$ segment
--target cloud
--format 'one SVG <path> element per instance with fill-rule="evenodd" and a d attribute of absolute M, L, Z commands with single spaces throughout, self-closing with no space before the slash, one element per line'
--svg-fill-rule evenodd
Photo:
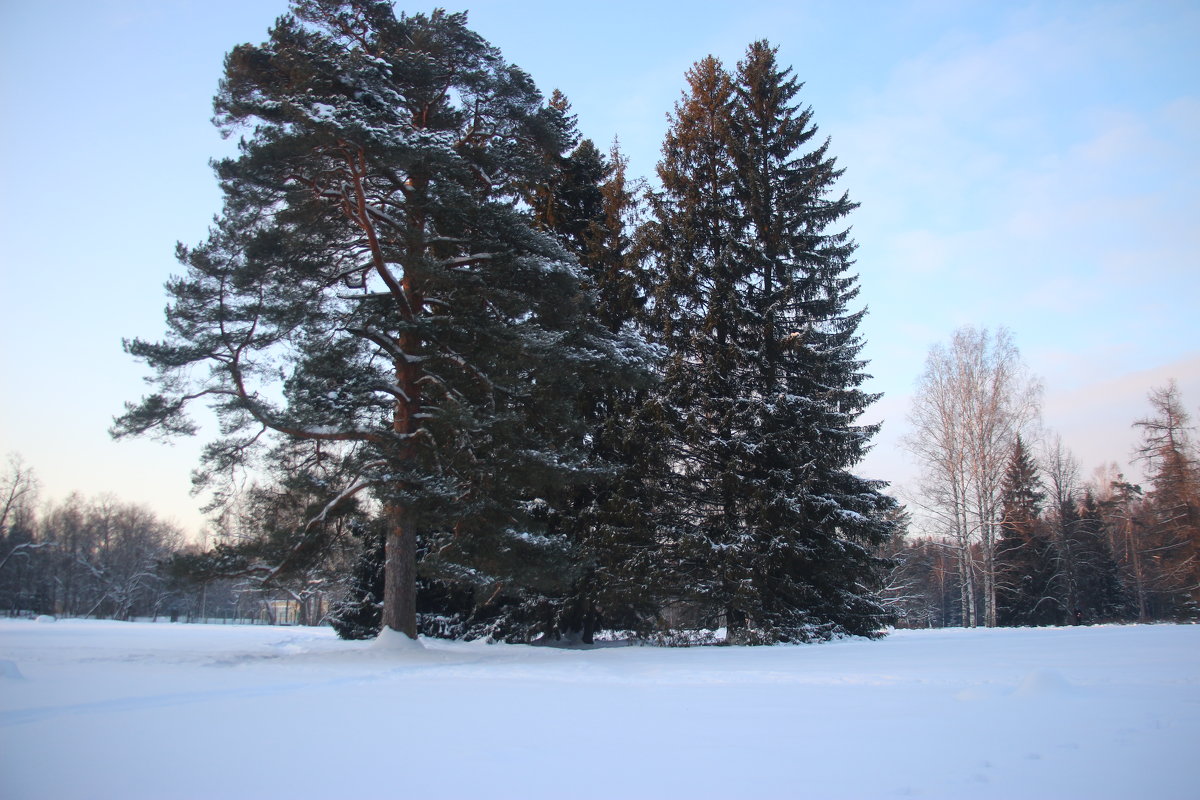
<path fill-rule="evenodd" d="M 864 299 L 873 310 L 864 327 L 875 372 L 891 379 L 918 374 L 927 347 L 963 323 L 1011 327 L 1033 361 L 1055 351 L 1067 354 L 1054 368 L 1073 363 L 1071 385 L 1183 358 L 1200 337 L 1194 298 L 1200 295 L 1200 192 L 1200 103 L 1193 84 L 1167 69 L 1171 62 L 1158 57 L 1183 41 L 1169 23 L 1120 5 L 1095 9 L 1023 10 L 990 38 L 968 28 L 945 35 L 892 70 L 859 98 L 850 114 L 836 123 L 834 146 L 841 161 L 851 168 L 848 186 L 864 205 L 855 216 Z M 921 331 L 904 326 L 919 317 Z"/>

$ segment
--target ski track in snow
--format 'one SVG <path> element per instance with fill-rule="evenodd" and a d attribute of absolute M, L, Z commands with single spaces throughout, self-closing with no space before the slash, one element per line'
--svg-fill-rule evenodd
<path fill-rule="evenodd" d="M 337 640 L 329 629 L 62 621 L 50 625 L 6 619 L 0 622 L 0 798 L 338 797 L 371 794 L 456 798 L 932 797 L 937 798 L 1196 798 L 1190 767 L 1200 735 L 1200 626 L 1124 626 L 1052 629 L 901 631 L 879 641 L 845 640 L 811 646 L 569 649 L 423 640 L 423 647 L 397 648 Z"/>

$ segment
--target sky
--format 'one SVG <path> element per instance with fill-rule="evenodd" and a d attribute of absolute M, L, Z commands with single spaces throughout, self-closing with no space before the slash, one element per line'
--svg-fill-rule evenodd
<path fill-rule="evenodd" d="M 1043 422 L 1079 459 L 1084 475 L 1113 460 L 1140 480 L 1140 469 L 1128 464 L 1151 389 L 1176 379 L 1187 409 L 1200 419 L 1200 26 L 1200 3 L 1163 0 L 1120 2 L 809 2 L 557 2 L 478 0 L 468 6 L 470 25 L 534 78 L 546 95 L 557 87 L 571 99 L 581 132 L 604 148 L 618 137 L 633 175 L 652 178 L 670 113 L 694 62 L 712 53 L 732 69 L 750 42 L 767 37 L 805 85 L 801 95 L 844 172 L 843 186 L 861 207 L 852 215 L 871 390 L 884 394 L 863 419 L 883 423 L 859 473 L 891 482 L 902 499 L 916 484 L 917 468 L 901 446 L 916 382 L 931 346 L 948 341 L 958 326 L 1009 327 L 1029 369 L 1044 383 Z M 180 269 L 173 257 L 175 242 L 200 242 L 221 201 L 208 161 L 231 151 L 208 120 L 225 53 L 239 42 L 262 42 L 285 0 L 0 0 L 0 318 L 0 456 L 16 453 L 37 473 L 45 500 L 105 493 L 147 505 L 196 536 L 204 523 L 189 481 L 203 441 L 110 440 L 111 419 L 145 391 L 145 368 L 122 352 L 122 338 L 162 336 L 165 281 Z M 410 13 L 432 8 L 399 4 Z"/>

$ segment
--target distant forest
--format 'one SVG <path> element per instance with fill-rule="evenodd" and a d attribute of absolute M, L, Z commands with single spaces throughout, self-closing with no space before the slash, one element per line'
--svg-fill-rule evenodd
<path fill-rule="evenodd" d="M 1196 619 L 1200 594 L 1200 459 L 1193 437 L 1194 428 L 1176 383 L 1150 391 L 1148 415 L 1131 423 L 1141 432 L 1141 443 L 1132 458 L 1146 476 L 1145 486 L 1130 481 L 1112 461 L 1087 476 L 1058 436 L 1039 427 L 1040 386 L 1024 368 L 1009 333 L 964 328 L 956 332 L 949 346 L 936 346 L 929 355 L 910 414 L 912 429 L 905 444 L 923 468 L 905 509 L 907 535 L 891 541 L 885 551 L 892 563 L 884 595 L 899 625 L 909 627 L 1049 625 Z"/>

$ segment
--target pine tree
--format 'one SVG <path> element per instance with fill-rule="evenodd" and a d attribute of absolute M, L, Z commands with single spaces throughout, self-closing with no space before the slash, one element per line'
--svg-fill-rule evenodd
<path fill-rule="evenodd" d="M 670 449 L 669 509 L 663 532 L 667 564 L 685 579 L 679 597 L 708 626 L 723 618 L 731 640 L 801 640 L 843 632 L 871 635 L 886 616 L 874 595 L 880 565 L 872 552 L 890 533 L 892 501 L 881 493 L 882 485 L 851 474 L 875 429 L 854 422 L 875 397 L 860 391 L 864 376 L 857 327 L 864 312 L 848 310 L 858 291 L 850 270 L 854 246 L 846 230 L 830 230 L 855 208 L 845 195 L 831 195 L 840 174 L 824 143 L 809 150 L 816 133 L 810 111 L 794 104 L 801 85 L 775 63 L 775 49 L 760 41 L 750 47 L 734 78 L 711 56 L 688 72 L 689 91 L 677 106 L 658 167 L 663 190 L 653 199 L 654 220 L 648 231 L 661 281 L 652 314 L 669 356 L 662 390 L 655 404 Z"/>
<path fill-rule="evenodd" d="M 1046 496 L 1039 489 L 1038 469 L 1019 435 L 1014 444 L 1001 488 L 1001 536 L 996 548 L 998 609 L 998 622 L 1002 625 L 1045 625 L 1062 621 L 1062 612 L 1054 552 L 1041 517 L 1041 505 Z"/>
<path fill-rule="evenodd" d="M 127 350 L 155 368 L 159 389 L 117 420 L 117 434 L 193 432 L 184 412 L 194 399 L 212 399 L 225 436 L 208 449 L 208 460 L 224 466 L 241 462 L 266 433 L 291 439 L 343 443 L 354 477 L 330 492 L 328 510 L 365 491 L 375 494 L 387 524 L 383 625 L 416 636 L 417 550 L 436 552 L 427 569 L 472 585 L 485 600 L 562 558 L 562 544 L 544 535 L 540 499 L 587 475 L 583 425 L 576 413 L 581 376 L 604 372 L 616 383 L 646 357 L 636 337 L 614 336 L 595 323 L 578 267 L 556 239 L 535 230 L 519 202 L 527 188 L 546 177 L 547 154 L 561 152 L 568 132 L 525 74 L 468 28 L 463 14 L 400 15 L 383 0 L 297 0 L 261 46 L 241 45 L 230 52 L 215 108 L 223 132 L 245 131 L 238 156 L 215 164 L 225 198 L 224 211 L 204 244 L 179 250 L 187 274 L 169 282 L 168 337 L 161 343 L 130 341 Z M 284 567 L 277 562 L 259 568 L 268 580 Z"/>

